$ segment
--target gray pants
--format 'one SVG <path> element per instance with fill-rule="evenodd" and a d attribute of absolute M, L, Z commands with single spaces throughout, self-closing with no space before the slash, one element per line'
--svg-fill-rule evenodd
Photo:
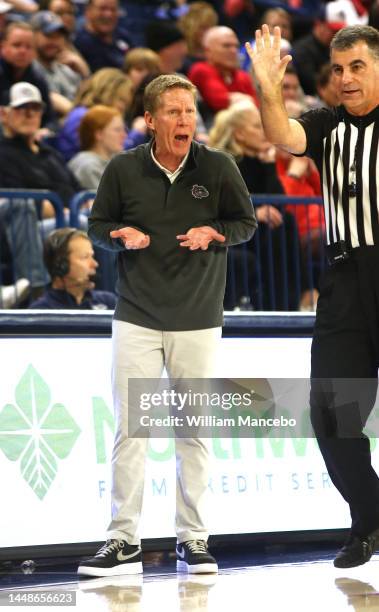
<path fill-rule="evenodd" d="M 108 529 L 108 538 L 126 539 L 130 545 L 140 544 L 139 525 L 143 498 L 145 471 L 145 462 L 148 438 L 127 438 L 128 425 L 127 421 L 128 409 L 128 378 L 160 378 L 165 367 L 170 378 L 204 378 L 212 376 L 218 342 L 221 335 L 221 328 L 174 332 L 163 332 L 138 326 L 118 320 L 113 320 L 113 355 L 112 382 L 116 424 L 115 440 L 112 458 L 112 519 Z M 177 472 L 176 487 L 176 516 L 175 520 L 177 537 L 179 542 L 195 539 L 207 540 L 208 535 L 204 520 L 204 506 L 208 483 L 208 472 L 209 466 L 208 447 L 205 441 L 200 439 L 183 439 L 177 438 L 175 442 Z"/>

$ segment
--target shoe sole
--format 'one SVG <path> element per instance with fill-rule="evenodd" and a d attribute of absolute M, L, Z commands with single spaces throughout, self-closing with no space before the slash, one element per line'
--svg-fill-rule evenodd
<path fill-rule="evenodd" d="M 121 588 L 142 588 L 143 584 L 143 574 L 135 574 L 133 575 L 125 575 L 101 577 L 90 577 L 86 576 L 86 580 L 84 577 L 78 580 L 78 585 L 79 589 L 84 591 L 100 589 L 109 586 Z"/>
<path fill-rule="evenodd" d="M 142 562 L 134 562 L 136 563 L 120 564 L 113 567 L 107 568 L 100 568 L 82 565 L 77 570 L 78 575 L 83 575 L 97 577 L 119 576 L 124 575 L 143 574 L 143 567 Z"/>
<path fill-rule="evenodd" d="M 189 565 L 184 561 L 177 560 L 177 571 L 190 574 L 213 574 L 218 573 L 218 568 L 217 564 L 213 563 L 206 563 L 191 565 Z"/>

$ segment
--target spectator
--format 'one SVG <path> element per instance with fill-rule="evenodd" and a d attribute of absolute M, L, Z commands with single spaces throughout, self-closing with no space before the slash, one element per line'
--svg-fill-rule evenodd
<path fill-rule="evenodd" d="M 181 70 L 188 52 L 186 40 L 183 33 L 173 22 L 161 20 L 157 20 L 148 25 L 145 34 L 146 42 L 147 46 L 157 53 L 160 59 L 162 72 L 168 74 L 175 73 Z"/>
<path fill-rule="evenodd" d="M 40 91 L 32 84 L 24 82 L 19 82 L 12 86 L 9 93 L 9 102 L 7 107 L 3 108 L 2 117 L 4 136 L 0 142 L 0 183 L 3 188 L 45 189 L 56 192 L 61 198 L 67 208 L 70 200 L 76 192 L 80 190 L 80 186 L 71 172 L 66 167 L 60 155 L 53 149 L 45 144 L 36 142 L 35 137 L 40 128 L 43 107 L 43 103 Z M 45 200 L 43 204 L 40 216 L 44 218 L 54 216 L 54 211 L 51 203 Z"/>
<path fill-rule="evenodd" d="M 324 223 L 323 209 L 321 204 L 314 203 L 306 205 L 287 205 L 286 210 L 292 214 L 296 220 L 303 260 L 307 262 L 310 276 L 309 283 L 315 288 L 304 293 L 302 297 L 301 310 L 315 310 L 318 296 L 320 265 L 320 259 L 323 255 Z M 281 180 L 286 196 L 321 197 L 321 190 L 319 173 L 312 160 L 306 157 L 295 157 L 283 150 L 278 149 L 276 165 L 278 175 Z"/>
<path fill-rule="evenodd" d="M 195 63 L 191 68 L 188 75 L 190 79 L 198 88 L 205 104 L 204 113 L 209 116 L 220 110 L 225 109 L 232 103 L 247 97 L 256 102 L 256 93 L 253 86 L 251 77 L 245 72 L 238 68 L 238 56 L 239 42 L 233 30 L 224 26 L 216 26 L 207 31 L 203 41 L 205 52 L 206 61 Z"/>
<path fill-rule="evenodd" d="M 328 20 L 317 19 L 314 24 L 311 32 L 294 43 L 291 54 L 299 77 L 300 83 L 306 95 L 317 96 L 316 79 L 316 75 L 324 64 L 329 63 L 329 45 L 335 33 L 340 29 L 345 26 L 345 22 L 335 21 L 332 14 Z"/>
<path fill-rule="evenodd" d="M 318 299 L 319 279 L 324 251 L 323 245 L 325 230 L 324 214 L 322 204 L 313 203 L 306 205 L 287 205 L 285 209 L 295 217 L 298 229 L 303 260 L 307 265 L 308 283 L 312 288 L 302 295 L 302 310 L 314 310 Z M 307 157 L 292 156 L 288 151 L 277 148 L 276 169 L 286 195 L 290 196 L 321 197 L 320 175 L 313 161 Z M 285 104 L 289 117 L 298 118 L 305 112 L 306 108 L 294 100 L 286 99 Z"/>
<path fill-rule="evenodd" d="M 293 39 L 293 33 L 292 18 L 290 13 L 286 9 L 279 7 L 271 8 L 264 12 L 260 19 L 260 23 L 263 24 L 264 23 L 268 25 L 271 35 L 273 32 L 275 26 L 279 26 L 281 30 L 282 37 L 290 43 L 292 43 Z"/>
<path fill-rule="evenodd" d="M 282 86 L 283 100 L 292 100 L 298 102 L 302 99 L 303 95 L 300 85 L 299 79 L 297 73 L 295 69 L 292 65 L 288 65 L 283 80 Z"/>
<path fill-rule="evenodd" d="M 131 47 L 129 34 L 118 26 L 119 12 L 119 7 L 118 0 L 89 0 L 85 12 L 85 23 L 78 31 L 74 41 L 75 45 L 87 62 L 92 72 L 94 72 L 105 67 L 109 67 L 122 68 L 126 51 Z"/>
<path fill-rule="evenodd" d="M 74 33 L 76 29 L 76 14 L 77 10 L 75 5 L 72 0 L 40 0 L 40 11 L 50 11 L 59 17 L 63 21 L 65 29 L 70 35 Z"/>
<path fill-rule="evenodd" d="M 126 132 L 122 116 L 118 110 L 114 108 L 101 105 L 95 105 L 85 114 L 81 121 L 79 128 L 79 134 L 81 151 L 72 158 L 68 165 L 81 185 L 82 189 L 97 190 L 100 179 L 109 160 L 116 154 L 123 150 Z"/>
<path fill-rule="evenodd" d="M 33 64 L 36 52 L 35 48 L 34 35 L 30 24 L 21 22 L 14 22 L 9 24 L 6 28 L 2 43 L 0 63 L 0 80 L 1 104 L 6 104 L 10 87 L 14 84 L 21 81 L 28 82 L 32 84 L 40 90 L 44 106 L 44 111 L 42 119 L 42 125 L 48 129 L 55 131 L 57 126 L 53 110 L 50 101 L 49 88 L 46 80 Z M 48 135 L 45 129 L 39 135 L 41 136 Z"/>
<path fill-rule="evenodd" d="M 90 73 L 89 66 L 82 56 L 73 44 L 73 40 L 76 30 L 76 8 L 73 0 L 42 0 L 40 3 L 41 10 L 49 10 L 61 18 L 68 33 L 64 41 L 64 47 L 58 58 L 60 62 L 68 66 L 83 78 L 87 78 Z"/>
<path fill-rule="evenodd" d="M 254 307 L 267 310 L 297 310 L 299 306 L 299 297 L 297 289 L 300 280 L 296 278 L 297 261 L 294 247 L 298 242 L 298 234 L 294 218 L 289 212 L 282 212 L 276 207 L 269 204 L 265 204 L 255 207 L 259 231 L 259 253 L 254 252 L 254 245 L 249 243 L 249 247 L 256 258 L 261 260 L 262 285 L 259 292 L 257 280 L 259 272 L 250 277 L 250 295 Z M 209 144 L 233 155 L 250 192 L 256 194 L 284 194 L 284 190 L 277 173 L 275 149 L 267 140 L 264 134 L 259 112 L 253 102 L 245 100 L 231 106 L 216 115 L 214 125 L 209 134 Z M 288 285 L 288 299 L 285 295 L 285 285 Z M 285 243 L 286 258 L 284 258 L 283 243 Z M 272 279 L 274 284 L 273 292 L 270 288 Z M 249 268 L 253 271 L 255 266 L 250 263 Z"/>
<path fill-rule="evenodd" d="M 208 29 L 218 25 L 218 14 L 209 2 L 197 1 L 190 4 L 189 9 L 178 21 L 178 26 L 184 34 L 187 43 L 188 53 L 183 71 L 187 73 L 191 65 L 197 61 L 201 61 L 205 59 L 205 51 L 203 45 L 203 37 Z"/>
<path fill-rule="evenodd" d="M 36 64 L 45 78 L 49 86 L 51 102 L 56 113 L 62 116 L 66 115 L 72 108 L 72 102 L 76 95 L 79 85 L 81 81 L 81 77 L 69 67 L 61 63 L 58 59 L 64 48 L 67 32 L 62 20 L 56 15 L 50 11 L 40 11 L 31 19 L 31 24 L 35 33 L 35 40 L 37 56 Z"/>
<path fill-rule="evenodd" d="M 129 77 L 133 84 L 134 91 L 136 91 L 143 80 L 147 75 L 152 75 L 157 76 L 162 73 L 161 61 L 159 55 L 151 49 L 140 47 L 129 50 L 125 57 L 123 70 L 128 77 Z"/>
<path fill-rule="evenodd" d="M 328 108 L 332 108 L 339 105 L 340 103 L 337 90 L 334 83 L 332 69 L 331 64 L 327 63 L 322 66 L 319 72 L 316 77 L 316 85 L 317 93 L 322 105 Z"/>
<path fill-rule="evenodd" d="M 85 233 L 77 229 L 65 227 L 54 231 L 47 238 L 44 245 L 44 259 L 46 267 L 51 279 L 51 283 L 40 298 L 31 303 L 29 309 L 53 309 L 114 310 L 116 302 L 116 297 L 112 292 L 94 290 L 95 285 L 93 281 L 98 264 L 94 257 L 94 253 L 91 241 Z"/>
<path fill-rule="evenodd" d="M 80 122 L 87 110 L 96 104 L 102 104 L 106 106 L 112 106 L 118 109 L 124 117 L 131 103 L 133 88 L 130 79 L 118 69 L 114 68 L 105 68 L 98 71 L 87 80 L 83 82 L 74 101 L 74 108 L 67 116 L 63 125 L 58 135 L 56 146 L 67 162 L 80 150 L 79 133 L 78 131 Z M 129 148 L 144 140 L 145 136 L 145 132 L 141 133 L 137 130 L 131 130 L 129 134 L 129 138 L 124 145 Z"/>
<path fill-rule="evenodd" d="M 281 45 L 281 54 L 285 55 L 285 54 L 290 53 L 293 37 L 292 24 L 292 19 L 290 13 L 285 9 L 277 7 L 278 8 L 271 8 L 265 11 L 261 17 L 258 23 L 264 23 L 268 25 L 271 34 L 273 34 L 274 26 L 280 26 L 282 34 Z M 240 60 L 241 68 L 246 71 L 251 71 L 251 62 L 244 43 L 240 49 Z M 254 40 L 250 40 L 250 44 L 254 47 Z M 252 36 L 250 32 L 248 36 Z"/>
<path fill-rule="evenodd" d="M 283 79 L 282 86 L 282 94 L 285 102 L 290 101 L 294 102 L 303 107 L 304 112 L 311 108 L 315 108 L 319 106 L 319 101 L 317 97 L 311 96 L 305 96 L 300 84 L 297 72 L 293 64 L 289 64 L 286 69 Z"/>

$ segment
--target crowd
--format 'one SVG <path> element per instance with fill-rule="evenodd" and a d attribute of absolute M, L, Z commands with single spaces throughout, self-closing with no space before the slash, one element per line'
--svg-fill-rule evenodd
<path fill-rule="evenodd" d="M 243 44 L 253 37 L 254 29 L 266 22 L 271 32 L 277 24 L 281 28 L 283 54 L 291 53 L 293 60 L 288 66 L 283 82 L 283 94 L 289 114 L 295 118 L 311 108 L 330 107 L 338 104 L 329 63 L 329 45 L 334 34 L 345 25 L 368 23 L 377 26 L 379 19 L 379 2 L 374 0 L 292 1 L 257 0 L 171 1 L 90 0 L 85 4 L 72 0 L 0 0 L 0 130 L 0 188 L 47 189 L 58 194 L 63 202 L 67 224 L 71 198 L 81 190 L 96 190 L 107 163 L 115 154 L 149 141 L 151 135 L 143 116 L 142 96 L 146 85 L 160 74 L 183 74 L 198 89 L 196 140 L 227 152 L 233 156 L 251 193 L 312 197 L 322 195 L 318 171 L 310 159 L 292 157 L 277 150 L 265 139 L 260 120 L 258 91 Z M 227 284 L 225 308 L 272 309 L 313 309 L 316 304 L 324 221 L 321 205 L 278 207 L 267 202 L 256 207 L 260 245 L 257 255 L 256 237 L 244 247 L 231 247 L 237 274 L 232 283 Z M 19 302 L 23 306 L 34 302 L 53 281 L 43 260 L 43 239 L 54 226 L 54 202 L 17 199 L 12 206 L 4 197 L 0 202 L 0 286 L 0 307 Z M 16 282 L 26 278 L 30 289 L 29 301 L 24 299 L 25 291 L 18 292 Z M 86 229 L 86 216 L 81 215 L 80 229 Z M 2 304 L 1 295 L 15 296 Z M 313 268 L 309 274 L 309 256 L 311 252 Z"/>

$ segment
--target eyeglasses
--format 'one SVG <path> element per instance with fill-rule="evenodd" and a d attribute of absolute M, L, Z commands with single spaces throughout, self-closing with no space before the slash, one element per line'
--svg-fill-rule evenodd
<path fill-rule="evenodd" d="M 44 107 L 40 104 L 38 103 L 34 103 L 30 102 L 32 103 L 26 103 L 16 107 L 13 107 L 13 110 L 25 112 L 27 111 L 32 112 L 42 112 L 43 108 Z"/>

